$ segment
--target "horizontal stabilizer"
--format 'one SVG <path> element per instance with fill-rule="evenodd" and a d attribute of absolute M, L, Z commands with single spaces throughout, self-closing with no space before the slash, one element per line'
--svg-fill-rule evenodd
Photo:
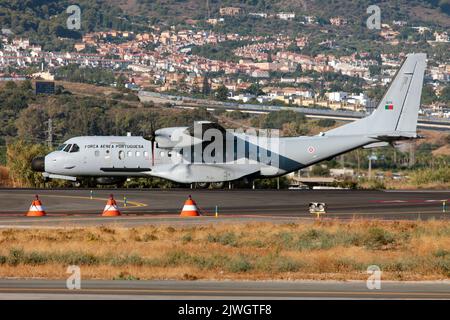
<path fill-rule="evenodd" d="M 375 148 L 385 147 L 390 145 L 389 142 L 378 142 L 374 143 L 367 145 L 362 148 L 366 149 L 370 149 Z"/>

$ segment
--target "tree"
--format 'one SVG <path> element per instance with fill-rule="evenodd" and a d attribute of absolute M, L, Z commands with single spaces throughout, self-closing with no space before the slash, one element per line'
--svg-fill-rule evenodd
<path fill-rule="evenodd" d="M 206 74 L 203 78 L 202 93 L 202 94 L 206 96 L 210 94 L 211 90 L 210 83 L 209 85 L 209 80 L 207 75 Z"/>
<path fill-rule="evenodd" d="M 448 86 L 446 86 L 441 92 L 439 98 L 439 100 L 445 103 L 450 103 L 450 85 Z"/>
<path fill-rule="evenodd" d="M 425 105 L 429 105 L 433 103 L 433 102 L 437 100 L 437 97 L 434 91 L 433 87 L 429 86 L 425 86 L 423 87 L 422 96 L 422 103 Z"/>
<path fill-rule="evenodd" d="M 253 95 L 257 96 L 262 95 L 264 95 L 264 93 L 258 84 L 254 83 L 250 85 L 245 91 L 246 92 Z"/>
<path fill-rule="evenodd" d="M 33 89 L 32 84 L 30 80 L 27 80 L 23 81 L 20 85 L 20 89 L 23 91 L 32 91 Z"/>
<path fill-rule="evenodd" d="M 320 165 L 314 165 L 312 169 L 311 174 L 314 176 L 321 176 L 321 177 L 325 176 L 329 176 L 330 172 L 330 171 L 327 167 Z"/>
<path fill-rule="evenodd" d="M 216 91 L 216 99 L 220 101 L 226 101 L 228 98 L 229 90 L 223 85 L 221 85 Z"/>
<path fill-rule="evenodd" d="M 376 65 L 372 65 L 370 66 L 369 67 L 369 71 L 371 76 L 373 76 L 380 75 L 381 73 L 381 66 Z"/>
<path fill-rule="evenodd" d="M 124 88 L 127 81 L 127 78 L 122 74 L 120 74 L 117 78 L 117 87 L 120 88 Z"/>
<path fill-rule="evenodd" d="M 15 187 L 43 187 L 44 183 L 43 176 L 39 173 L 33 171 L 30 165 L 33 158 L 44 155 L 50 151 L 42 144 L 32 144 L 22 140 L 17 140 L 7 145 L 7 166 L 9 170 L 10 179 Z"/>
<path fill-rule="evenodd" d="M 17 86 L 15 82 L 13 81 L 7 81 L 5 84 L 4 88 L 7 90 L 12 90 L 17 89 Z"/>

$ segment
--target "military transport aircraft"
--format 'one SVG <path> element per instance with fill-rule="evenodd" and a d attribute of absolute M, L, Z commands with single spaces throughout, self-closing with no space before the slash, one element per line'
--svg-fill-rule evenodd
<path fill-rule="evenodd" d="M 199 183 L 220 186 L 226 181 L 267 177 L 277 177 L 337 156 L 361 147 L 369 148 L 389 145 L 396 141 L 417 138 L 417 122 L 426 63 L 426 54 L 409 54 L 401 66 L 376 110 L 367 117 L 314 136 L 288 137 L 279 137 L 272 132 L 254 133 L 236 132 L 223 129 L 220 125 L 210 122 L 196 122 L 190 127 L 175 127 L 156 130 L 149 137 L 135 136 L 86 136 L 70 138 L 57 149 L 44 157 L 38 157 L 32 160 L 32 169 L 42 173 L 46 179 L 64 179 L 76 182 L 86 178 L 94 178 L 97 184 L 112 184 L 119 183 L 129 177 L 141 177 L 154 176 L 182 183 Z"/>

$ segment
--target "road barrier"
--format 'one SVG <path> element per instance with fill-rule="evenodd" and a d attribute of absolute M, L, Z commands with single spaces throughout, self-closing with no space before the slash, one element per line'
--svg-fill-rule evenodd
<path fill-rule="evenodd" d="M 36 198 L 32 203 L 30 207 L 28 212 L 27 212 L 26 216 L 33 217 L 38 217 L 45 216 L 46 214 L 46 213 L 39 198 L 37 194 L 35 197 Z"/>
<path fill-rule="evenodd" d="M 111 217 L 120 216 L 121 214 L 117 206 L 117 204 L 113 197 L 112 193 L 109 198 L 102 214 L 102 216 L 107 217 Z"/>
<path fill-rule="evenodd" d="M 189 195 L 188 199 L 185 202 L 181 212 L 180 216 L 184 217 L 195 216 L 199 216 L 199 214 L 196 203 L 195 202 L 190 195 Z"/>

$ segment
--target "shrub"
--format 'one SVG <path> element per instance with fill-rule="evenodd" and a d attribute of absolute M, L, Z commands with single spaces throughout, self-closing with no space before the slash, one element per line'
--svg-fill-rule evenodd
<path fill-rule="evenodd" d="M 278 257 L 275 263 L 275 267 L 276 271 L 281 272 L 295 272 L 299 270 L 301 266 L 302 265 L 298 262 L 286 257 Z"/>
<path fill-rule="evenodd" d="M 8 264 L 15 266 L 23 262 L 24 254 L 25 256 L 23 249 L 19 248 L 12 248 L 10 251 L 8 256 L 7 259 Z"/>
<path fill-rule="evenodd" d="M 448 255 L 450 256 L 450 251 L 446 250 L 441 248 L 441 249 L 436 250 L 433 254 L 435 257 L 442 257 L 442 258 Z"/>
<path fill-rule="evenodd" d="M 301 234 L 299 237 L 296 245 L 297 249 L 327 249 L 332 247 L 336 244 L 332 235 L 324 231 L 315 229 L 311 229 Z"/>
<path fill-rule="evenodd" d="M 192 241 L 193 239 L 192 234 L 188 233 L 186 234 L 184 234 L 181 239 L 183 243 L 187 243 Z"/>
<path fill-rule="evenodd" d="M 247 272 L 251 270 L 252 269 L 252 265 L 251 264 L 247 259 L 243 257 L 239 257 L 239 258 L 231 260 L 228 263 L 228 269 L 229 271 L 234 273 Z"/>
<path fill-rule="evenodd" d="M 113 257 L 109 259 L 109 264 L 115 266 L 132 265 L 139 266 L 143 265 L 145 261 L 139 255 L 133 254 L 131 255 L 119 257 Z"/>
<path fill-rule="evenodd" d="M 291 248 L 293 244 L 293 240 L 294 238 L 292 233 L 290 232 L 281 232 L 276 235 L 277 240 L 276 238 L 277 243 L 281 245 L 284 248 Z"/>
<path fill-rule="evenodd" d="M 100 261 L 100 259 L 94 255 L 89 253 L 79 252 L 66 252 L 68 253 L 58 254 L 54 254 L 50 257 L 52 261 L 57 262 L 62 264 L 73 265 L 98 265 Z"/>
<path fill-rule="evenodd" d="M 393 244 L 395 243 L 395 239 L 393 235 L 391 233 L 384 229 L 377 227 L 371 227 L 368 231 L 368 232 L 364 240 L 364 245 L 372 249 L 379 249 L 387 245 Z"/>
<path fill-rule="evenodd" d="M 142 241 L 144 241 L 145 242 L 158 240 L 157 236 L 153 235 L 155 234 L 144 233 L 144 235 L 142 237 Z"/>
<path fill-rule="evenodd" d="M 219 244 L 232 246 L 234 247 L 237 246 L 237 237 L 234 232 L 224 232 L 226 233 L 218 234 L 219 235 L 208 234 L 207 239 L 208 242 L 217 243 L 221 243 Z"/>
<path fill-rule="evenodd" d="M 132 275 L 125 271 L 121 271 L 118 276 L 114 277 L 113 280 L 127 280 L 131 281 L 135 280 L 139 280 L 141 279 L 137 277 Z"/>
<path fill-rule="evenodd" d="M 191 261 L 191 256 L 187 253 L 183 251 L 180 251 L 176 250 L 178 251 L 173 251 L 169 252 L 165 258 L 165 261 L 162 263 L 166 266 L 176 266 L 184 264 L 189 264 Z"/>
<path fill-rule="evenodd" d="M 332 119 L 321 119 L 319 120 L 318 120 L 317 124 L 318 126 L 326 128 L 327 127 L 331 127 L 335 125 L 336 123 L 336 121 Z"/>
<path fill-rule="evenodd" d="M 23 261 L 25 264 L 36 265 L 40 265 L 44 264 L 48 262 L 48 256 L 44 253 L 34 252 L 30 252 L 32 253 L 27 254 Z"/>
<path fill-rule="evenodd" d="M 437 266 L 442 272 L 446 277 L 450 277 L 450 258 L 448 255 L 445 259 L 441 259 L 437 262 Z"/>
<path fill-rule="evenodd" d="M 218 254 L 214 254 L 214 255 L 206 257 L 204 256 L 196 256 L 192 257 L 192 263 L 197 267 L 203 269 L 213 269 L 218 268 L 223 266 L 224 262 L 228 260 L 227 256 L 223 256 Z"/>
<path fill-rule="evenodd" d="M 411 173 L 411 181 L 418 186 L 427 184 L 440 182 L 441 183 L 450 183 L 450 171 L 447 166 L 435 169 L 424 169 L 415 171 Z"/>

